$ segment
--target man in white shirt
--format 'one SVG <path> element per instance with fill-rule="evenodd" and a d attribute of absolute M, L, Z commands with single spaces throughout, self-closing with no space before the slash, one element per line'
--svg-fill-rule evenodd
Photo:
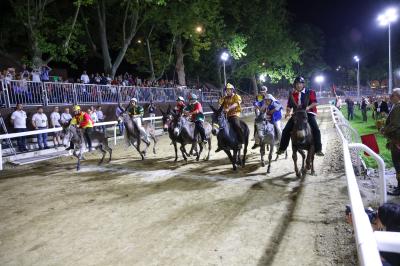
<path fill-rule="evenodd" d="M 33 83 L 34 82 L 41 82 L 40 75 L 40 71 L 38 69 L 34 69 L 31 73 Z"/>
<path fill-rule="evenodd" d="M 43 113 L 43 109 L 42 107 L 38 107 L 37 109 L 37 113 L 34 114 L 32 118 L 32 123 L 33 127 L 37 130 L 40 130 L 48 128 L 48 120 L 46 114 Z M 48 149 L 47 142 L 47 133 L 42 133 L 37 135 L 39 150 L 46 149 Z"/>
<path fill-rule="evenodd" d="M 104 122 L 105 120 L 105 116 L 102 111 L 102 107 L 100 106 L 98 106 L 97 109 L 96 113 L 97 115 L 98 122 Z M 105 126 L 100 126 L 99 129 L 99 131 L 104 132 L 105 132 Z"/>
<path fill-rule="evenodd" d="M 83 71 L 83 75 L 82 73 L 80 80 L 81 78 L 82 83 L 87 84 L 91 83 L 90 82 L 89 76 L 87 75 L 86 71 Z"/>
<path fill-rule="evenodd" d="M 51 113 L 50 118 L 50 124 L 52 128 L 60 128 L 61 126 L 60 122 L 61 116 L 59 112 L 59 107 L 55 107 L 53 112 Z M 58 132 L 54 132 L 53 140 L 54 144 L 54 147 L 61 146 L 62 146 L 62 144 L 60 136 L 61 132 L 60 131 Z"/>
<path fill-rule="evenodd" d="M 64 125 L 69 124 L 72 119 L 72 116 L 71 116 L 69 108 L 67 108 L 69 107 L 65 108 L 63 113 L 61 115 L 60 121 L 62 125 Z"/>
<path fill-rule="evenodd" d="M 25 111 L 23 111 L 23 105 L 18 103 L 16 106 L 16 111 L 13 112 L 11 116 L 11 124 L 13 125 L 15 133 L 25 132 L 27 131 L 26 122 L 27 116 Z M 26 147 L 26 138 L 27 137 L 24 136 L 17 138 L 17 143 L 19 151 L 22 152 L 28 151 Z"/>

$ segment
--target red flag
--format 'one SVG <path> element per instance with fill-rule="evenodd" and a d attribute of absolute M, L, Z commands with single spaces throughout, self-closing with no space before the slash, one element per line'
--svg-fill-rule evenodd
<path fill-rule="evenodd" d="M 361 136 L 362 143 L 367 146 L 371 149 L 376 153 L 379 154 L 379 147 L 377 143 L 376 138 L 374 134 L 367 134 L 369 135 L 365 135 Z M 365 155 L 368 156 L 369 156 L 368 154 L 364 152 Z"/>

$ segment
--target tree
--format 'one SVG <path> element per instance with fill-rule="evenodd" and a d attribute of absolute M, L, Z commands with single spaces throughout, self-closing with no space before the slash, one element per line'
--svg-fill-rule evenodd
<path fill-rule="evenodd" d="M 77 19 L 81 6 L 87 5 L 91 4 L 92 0 L 75 0 L 72 7 L 69 2 L 64 2 L 53 0 L 44 0 L 40 1 L 28 0 L 9 0 L 17 19 L 24 27 L 29 38 L 31 59 L 32 65 L 36 68 L 53 60 L 58 61 L 71 63 L 70 58 L 84 52 L 85 48 L 78 40 L 79 36 L 82 32 L 80 26 L 77 22 Z M 60 7 L 67 12 L 58 12 Z M 73 14 L 69 13 L 72 8 L 74 10 Z M 46 59 L 42 58 L 46 55 Z"/>

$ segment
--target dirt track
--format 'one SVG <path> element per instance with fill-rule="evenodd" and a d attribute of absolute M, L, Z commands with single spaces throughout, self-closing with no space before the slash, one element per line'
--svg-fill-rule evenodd
<path fill-rule="evenodd" d="M 173 149 L 166 135 L 161 138 L 157 155 L 149 155 L 145 161 L 140 161 L 136 152 L 131 148 L 127 149 L 121 145 L 116 147 L 112 163 L 99 167 L 95 164 L 99 154 L 88 155 L 79 174 L 74 170 L 75 160 L 71 158 L 64 158 L 38 164 L 33 167 L 9 169 L 1 173 L 0 184 L 0 265 L 339 265 L 355 265 L 355 246 L 348 226 L 344 224 L 343 214 L 344 206 L 347 202 L 347 192 L 340 159 L 342 152 L 333 129 L 329 113 L 322 113 L 319 117 L 326 157 L 316 159 L 317 176 L 308 176 L 302 180 L 297 179 L 293 171 L 292 159 L 280 159 L 272 164 L 271 174 L 265 175 L 266 168 L 260 167 L 258 151 L 251 151 L 245 168 L 233 173 L 227 158 L 221 153 L 212 152 L 210 161 L 173 162 Z"/>

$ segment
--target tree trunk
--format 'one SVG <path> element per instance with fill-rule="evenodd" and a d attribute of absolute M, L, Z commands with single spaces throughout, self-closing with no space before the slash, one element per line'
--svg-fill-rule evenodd
<path fill-rule="evenodd" d="M 146 43 L 147 49 L 149 60 L 151 72 L 151 81 L 153 82 L 155 79 L 155 75 L 153 63 L 152 56 L 151 52 L 149 39 L 146 39 Z"/>
<path fill-rule="evenodd" d="M 39 46 L 38 42 L 34 36 L 32 36 L 32 65 L 33 69 L 37 69 L 41 67 L 43 65 L 42 52 Z"/>
<path fill-rule="evenodd" d="M 180 34 L 176 39 L 176 44 L 175 48 L 177 60 L 176 58 L 176 70 L 178 77 L 178 81 L 179 85 L 184 86 L 186 85 L 185 75 L 184 64 L 184 57 L 182 40 Z"/>
<path fill-rule="evenodd" d="M 103 64 L 104 70 L 106 74 L 112 74 L 112 67 L 111 58 L 109 52 L 109 48 L 107 39 L 106 26 L 105 8 L 105 4 L 104 1 L 98 1 L 97 6 L 97 12 L 99 24 L 99 31 L 101 47 L 103 60 Z M 113 74 L 112 77 L 114 77 Z"/>
<path fill-rule="evenodd" d="M 258 93 L 258 91 L 257 82 L 256 77 L 257 76 L 253 75 L 252 80 L 253 93 L 256 97 Z"/>

